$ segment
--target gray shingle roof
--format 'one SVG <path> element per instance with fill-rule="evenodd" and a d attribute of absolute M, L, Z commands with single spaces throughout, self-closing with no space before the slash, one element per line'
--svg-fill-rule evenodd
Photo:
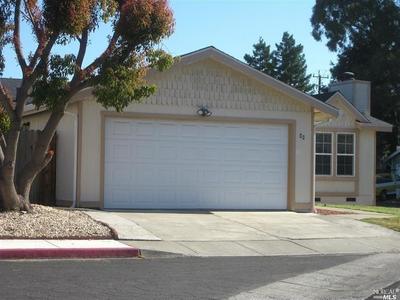
<path fill-rule="evenodd" d="M 311 96 L 323 102 L 325 102 L 334 95 L 337 91 L 332 91 L 334 92 L 330 92 L 318 94 L 317 94 Z"/>
<path fill-rule="evenodd" d="M 17 90 L 17 88 L 21 86 L 20 85 L 22 81 L 22 79 L 10 78 L 0 78 L 0 80 L 3 85 L 7 90 L 9 92 L 13 99 L 15 99 Z"/>

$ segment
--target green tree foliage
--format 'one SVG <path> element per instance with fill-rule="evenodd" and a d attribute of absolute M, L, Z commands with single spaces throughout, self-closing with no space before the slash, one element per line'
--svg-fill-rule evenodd
<path fill-rule="evenodd" d="M 273 53 L 273 64 L 275 67 L 275 77 L 280 80 L 304 92 L 309 92 L 314 88 L 310 83 L 311 75 L 307 75 L 307 67 L 304 53 L 303 52 L 303 46 L 300 44 L 296 44 L 294 37 L 287 32 L 284 32 L 280 43 L 276 45 L 276 49 Z"/>
<path fill-rule="evenodd" d="M 338 60 L 331 70 L 333 77 L 337 79 L 344 72 L 353 71 L 358 79 L 371 81 L 372 88 L 371 93 L 372 101 L 371 105 L 372 115 L 384 120 L 394 125 L 393 134 L 378 134 L 378 158 L 385 154 L 394 150 L 399 143 L 400 111 L 400 11 L 399 1 L 385 0 L 380 1 L 374 0 L 346 1 L 336 0 L 317 0 L 313 10 L 311 21 L 313 28 L 312 34 L 316 40 L 320 41 L 324 36 L 327 40 L 327 45 L 330 50 L 338 52 Z"/>
<path fill-rule="evenodd" d="M 252 55 L 248 54 L 244 54 L 244 60 L 252 67 L 262 72 L 271 76 L 275 76 L 274 75 L 275 68 L 272 61 L 272 57 L 270 49 L 270 45 L 266 45 L 265 41 L 260 37 L 258 42 L 253 45 Z"/>
<path fill-rule="evenodd" d="M 173 14 L 166 0 L 1 0 L 0 5 L 0 76 L 7 63 L 14 63 L 14 60 L 6 61 L 2 50 L 9 44 L 14 51 L 23 77 L 15 100 L 0 82 L 0 208 L 9 209 L 28 209 L 27 202 L 32 181 L 38 173 L 51 159 L 53 152 L 48 150 L 51 139 L 72 97 L 83 89 L 91 87 L 98 102 L 105 107 L 121 111 L 131 103 L 140 102 L 155 92 L 156 87 L 146 82 L 145 78 L 149 69 L 164 70 L 173 64 L 173 58 L 157 46 L 162 40 L 172 34 L 174 27 Z M 30 96 L 37 107 L 46 107 L 51 113 L 48 122 L 40 133 L 31 161 L 15 176 L 15 160 L 24 107 Z M 109 23 L 113 30 L 106 48 L 96 59 L 84 65 L 86 51 L 90 43 L 91 34 L 96 31 L 101 23 Z M 20 32 L 22 26 L 29 26 L 36 41 L 36 45 L 28 56 L 23 55 L 25 50 Z M 72 51 L 63 56 L 53 53 L 53 47 L 58 44 Z M 14 182 L 16 176 L 19 182 Z"/>
<path fill-rule="evenodd" d="M 296 44 L 295 39 L 289 33 L 285 32 L 280 43 L 275 45 L 276 49 L 272 51 L 270 45 L 267 45 L 264 40 L 260 37 L 257 43 L 253 45 L 253 50 L 252 54 L 245 54 L 244 59 L 250 66 L 264 73 L 282 81 L 304 92 L 309 92 L 313 87 L 310 83 L 311 75 L 307 75 L 307 67 L 302 44 Z"/>

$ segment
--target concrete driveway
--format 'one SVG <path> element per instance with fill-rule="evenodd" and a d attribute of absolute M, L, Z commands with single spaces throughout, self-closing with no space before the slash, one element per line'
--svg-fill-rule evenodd
<path fill-rule="evenodd" d="M 116 230 L 120 238 L 126 243 L 147 250 L 162 251 L 195 256 L 246 256 L 291 255 L 394 252 L 400 251 L 400 233 L 374 225 L 358 221 L 358 219 L 369 217 L 386 217 L 381 214 L 360 212 L 350 215 L 333 215 L 325 216 L 309 213 L 279 212 L 201 211 L 197 212 L 189 211 L 182 212 L 164 211 L 126 211 L 122 212 L 100 211 L 87 211 L 89 215 L 98 220 L 107 223 Z"/>

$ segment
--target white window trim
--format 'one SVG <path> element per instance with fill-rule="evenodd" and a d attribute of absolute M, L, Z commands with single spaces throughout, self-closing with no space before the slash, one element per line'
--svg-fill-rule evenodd
<path fill-rule="evenodd" d="M 335 140 L 336 142 L 336 149 L 335 156 L 336 154 L 335 172 L 335 176 L 338 177 L 347 177 L 351 178 L 355 177 L 356 169 L 355 167 L 356 163 L 356 134 L 353 132 L 336 132 Z M 338 175 L 337 172 L 338 156 L 352 156 L 353 158 L 353 170 L 352 175 Z M 341 135 L 339 134 L 352 135 L 353 135 L 353 154 L 342 154 L 338 153 L 338 135 Z"/>
<path fill-rule="evenodd" d="M 330 160 L 331 165 L 330 170 L 330 174 L 316 174 L 316 168 L 315 166 L 314 173 L 315 171 L 315 176 L 322 177 L 331 177 L 333 174 L 333 167 L 334 169 L 333 162 L 333 152 L 334 136 L 333 132 L 329 132 L 319 131 L 317 132 L 315 132 L 314 142 L 315 140 L 314 147 L 314 164 L 316 167 L 316 159 L 317 155 L 323 155 L 330 156 L 331 159 Z M 331 153 L 317 153 L 316 150 L 316 135 L 319 134 L 330 134 L 331 138 Z"/>

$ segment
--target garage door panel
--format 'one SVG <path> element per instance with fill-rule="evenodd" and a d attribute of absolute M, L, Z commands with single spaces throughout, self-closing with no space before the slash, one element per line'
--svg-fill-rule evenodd
<path fill-rule="evenodd" d="M 131 159 L 131 146 L 129 141 L 125 140 L 121 140 L 117 139 L 119 140 L 114 140 L 113 142 L 106 145 L 106 150 L 105 161 L 122 162 L 129 162 Z"/>
<path fill-rule="evenodd" d="M 204 122 L 110 119 L 106 119 L 104 196 L 106 208 L 178 208 L 194 209 L 198 208 L 233 209 L 285 209 L 287 200 L 287 149 L 288 129 L 287 125 L 237 124 Z"/>
<path fill-rule="evenodd" d="M 107 137 L 113 137 L 126 136 L 130 136 L 131 134 L 131 124 L 129 121 L 113 120 L 108 124 L 110 125 L 106 128 L 105 135 Z"/>
<path fill-rule="evenodd" d="M 105 174 L 104 182 L 105 180 L 105 185 L 130 185 L 132 176 L 131 168 L 129 164 L 115 163 L 108 163 L 106 162 L 105 166 L 108 171 Z"/>
<path fill-rule="evenodd" d="M 133 138 L 136 137 L 143 138 L 150 137 L 154 137 L 156 132 L 156 129 L 153 123 L 151 122 L 141 121 L 139 121 L 134 124 L 131 123 L 131 124 L 133 128 L 133 134 L 129 137 Z"/>
<path fill-rule="evenodd" d="M 132 166 L 131 173 L 133 174 L 132 179 L 132 186 L 137 187 L 141 187 L 149 185 L 152 185 L 152 182 L 155 176 L 159 176 L 160 175 L 157 171 L 158 167 L 153 164 L 134 164 L 130 166 Z"/>

